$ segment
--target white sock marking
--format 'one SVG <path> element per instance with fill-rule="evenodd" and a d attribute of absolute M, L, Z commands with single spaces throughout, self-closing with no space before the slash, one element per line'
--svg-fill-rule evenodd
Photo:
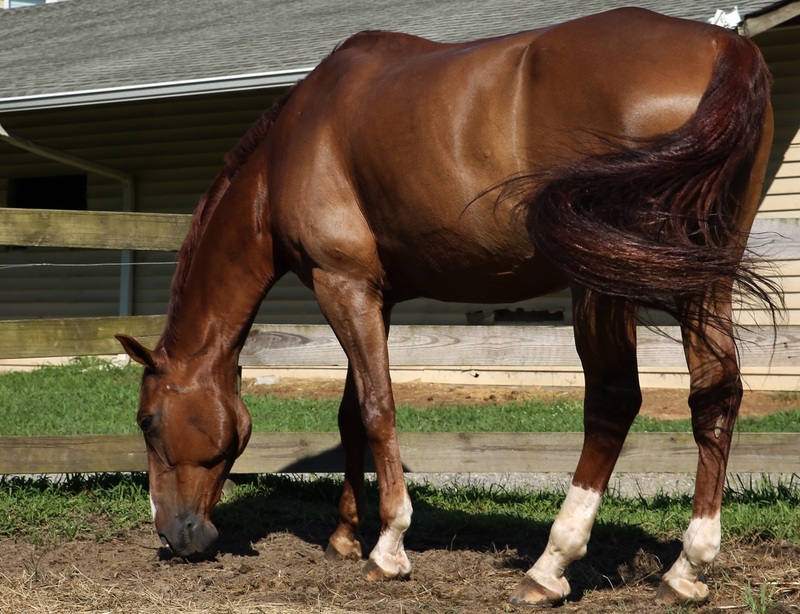
<path fill-rule="evenodd" d="M 560 511 L 553 524 L 545 551 L 528 572 L 529 576 L 544 587 L 563 596 L 569 593 L 569 585 L 563 577 L 564 571 L 569 564 L 585 555 L 592 528 L 602 497 L 602 492 L 571 485 Z"/>
<path fill-rule="evenodd" d="M 709 592 L 707 586 L 702 582 L 698 581 L 698 575 L 704 567 L 712 563 L 720 549 L 721 537 L 721 525 L 720 514 L 718 511 L 713 517 L 697 517 L 692 519 L 684 535 L 683 544 L 683 549 L 678 559 L 664 576 L 663 580 L 682 596 L 697 601 L 705 599 Z"/>
<path fill-rule="evenodd" d="M 721 522 L 720 515 L 718 511 L 714 516 L 703 518 L 693 518 L 690 523 L 684 535 L 683 544 L 683 549 L 690 563 L 696 567 L 702 567 L 713 562 L 719 551 L 721 542 Z"/>
<path fill-rule="evenodd" d="M 369 558 L 385 571 L 407 575 L 410 571 L 411 567 L 404 550 L 403 541 L 404 533 L 410 525 L 413 508 L 409 497 L 406 491 L 403 504 L 392 521 L 381 534 L 375 547 L 370 554 Z"/>

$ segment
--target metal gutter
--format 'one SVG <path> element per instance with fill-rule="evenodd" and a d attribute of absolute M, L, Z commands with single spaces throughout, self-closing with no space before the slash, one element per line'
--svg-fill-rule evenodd
<path fill-rule="evenodd" d="M 800 1 L 793 1 L 780 4 L 773 8 L 771 8 L 745 16 L 744 21 L 738 27 L 738 32 L 744 36 L 748 37 L 752 37 L 764 32 L 799 15 L 800 15 Z"/>
<path fill-rule="evenodd" d="M 136 186 L 134 177 L 129 173 L 64 152 L 47 147 L 9 133 L 0 124 L 0 140 L 8 143 L 13 146 L 72 167 L 120 181 L 122 185 L 122 211 L 131 212 L 135 210 L 136 194 Z M 132 308 L 133 280 L 131 263 L 133 258 L 133 250 L 122 250 L 121 257 L 119 315 L 124 317 L 132 314 Z"/>
<path fill-rule="evenodd" d="M 312 71 L 313 67 L 239 75 L 137 85 L 98 89 L 14 97 L 0 98 L 0 112 L 22 111 L 143 100 L 204 94 L 229 92 L 290 86 L 306 76 Z"/>

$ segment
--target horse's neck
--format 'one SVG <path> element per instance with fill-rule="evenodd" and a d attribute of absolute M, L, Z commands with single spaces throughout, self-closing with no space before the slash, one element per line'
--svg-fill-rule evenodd
<path fill-rule="evenodd" d="M 253 165 L 246 165 L 237 175 L 206 220 L 201 236 L 190 257 L 190 262 L 182 287 L 173 289 L 172 303 L 162 344 L 171 357 L 189 359 L 201 358 L 212 363 L 225 363 L 236 361 L 258 307 L 274 276 L 271 235 L 266 227 L 269 220 L 257 217 L 258 210 L 265 216 L 266 204 L 257 201 L 266 193 L 259 173 L 246 172 Z"/>

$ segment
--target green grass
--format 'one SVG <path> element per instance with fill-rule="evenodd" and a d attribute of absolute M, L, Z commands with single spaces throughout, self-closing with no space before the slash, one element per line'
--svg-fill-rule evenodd
<path fill-rule="evenodd" d="M 130 434 L 138 432 L 134 419 L 138 402 L 141 368 L 137 366 L 117 367 L 95 360 L 83 359 L 67 366 L 47 367 L 30 372 L 12 372 L 0 375 L 0 436 L 70 435 L 83 434 Z M 582 431 L 582 411 L 580 403 L 568 401 L 548 402 L 529 400 L 521 402 L 485 406 L 463 405 L 431 408 L 399 407 L 397 413 L 398 428 L 403 431 L 481 432 L 511 432 Z M 255 432 L 336 431 L 338 400 L 281 399 L 269 396 L 261 397 L 245 395 L 244 399 L 252 415 Z M 800 432 L 800 410 L 795 408 L 764 418 L 739 420 L 737 428 L 741 432 Z M 638 417 L 632 430 L 678 432 L 691 430 L 689 420 L 660 420 Z"/>
<path fill-rule="evenodd" d="M 104 540 L 122 534 L 127 530 L 148 520 L 150 513 L 146 475 L 99 474 L 91 476 L 72 476 L 60 483 L 54 483 L 44 477 L 36 478 L 0 478 L 0 537 L 22 537 L 38 545 L 56 541 L 79 539 Z"/>
<path fill-rule="evenodd" d="M 123 434 L 137 432 L 134 418 L 138 400 L 141 367 L 118 368 L 100 361 L 84 359 L 63 367 L 46 367 L 30 372 L 9 372 L 0 375 L 0 435 L 11 436 L 94 434 Z"/>
<path fill-rule="evenodd" d="M 13 537 L 41 544 L 77 539 L 102 541 L 125 536 L 127 531 L 151 522 L 145 474 L 103 474 L 91 476 L 73 476 L 58 485 L 44 479 L 0 478 L 0 538 Z M 520 534 L 534 527 L 544 535 L 560 507 L 565 493 L 550 489 L 531 492 L 518 488 L 465 485 L 438 487 L 427 484 L 410 484 L 410 492 L 415 508 L 414 534 L 418 540 L 441 540 L 443 535 L 476 535 L 485 540 Z M 259 538 L 249 533 L 290 530 L 307 532 L 309 538 L 324 541 L 335 523 L 342 479 L 328 476 L 305 480 L 279 475 L 235 476 L 239 484 L 214 512 L 214 519 L 228 540 Z M 763 481 L 726 488 L 722 519 L 725 539 L 753 542 L 777 540 L 800 545 L 800 491 L 796 483 Z M 662 494 L 653 496 L 625 497 L 607 494 L 600 509 L 595 530 L 596 536 L 618 532 L 620 528 L 659 539 L 680 539 L 691 514 L 691 496 Z M 377 490 L 374 482 L 368 483 L 368 496 L 371 513 L 367 531 L 377 531 Z"/>

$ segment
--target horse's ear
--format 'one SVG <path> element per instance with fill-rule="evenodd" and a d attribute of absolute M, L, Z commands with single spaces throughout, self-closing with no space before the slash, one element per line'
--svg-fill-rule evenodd
<path fill-rule="evenodd" d="M 145 347 L 133 337 L 123 334 L 118 334 L 114 336 L 120 343 L 127 354 L 136 362 L 152 370 L 157 370 L 157 364 L 155 358 L 154 352 Z"/>

